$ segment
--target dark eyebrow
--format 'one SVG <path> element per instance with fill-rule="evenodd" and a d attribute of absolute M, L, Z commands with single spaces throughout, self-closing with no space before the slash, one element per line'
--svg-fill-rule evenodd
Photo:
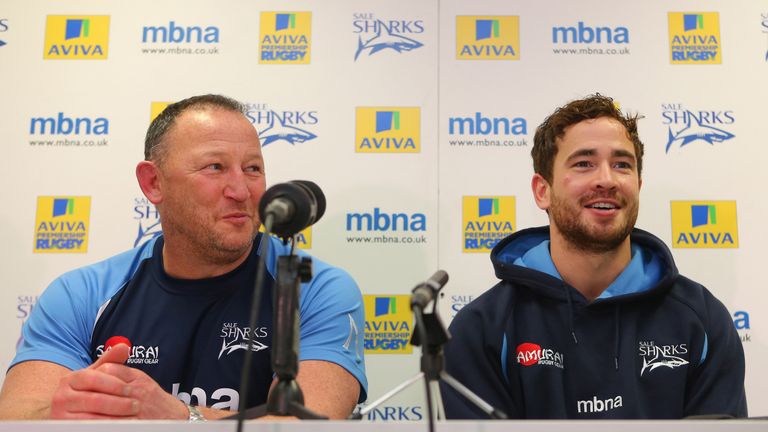
<path fill-rule="evenodd" d="M 613 153 L 613 157 L 624 157 L 629 158 L 633 160 L 636 160 L 634 153 L 630 152 L 626 150 L 614 150 Z"/>
<path fill-rule="evenodd" d="M 568 157 L 566 161 L 569 161 L 580 157 L 589 156 L 594 156 L 596 150 L 592 149 L 582 149 L 573 153 Z"/>
<path fill-rule="evenodd" d="M 568 157 L 566 161 L 569 161 L 581 157 L 587 157 L 594 156 L 596 152 L 595 149 L 582 149 L 573 153 Z M 622 149 L 612 151 L 612 157 L 621 157 L 636 160 L 635 156 L 632 152 Z"/>

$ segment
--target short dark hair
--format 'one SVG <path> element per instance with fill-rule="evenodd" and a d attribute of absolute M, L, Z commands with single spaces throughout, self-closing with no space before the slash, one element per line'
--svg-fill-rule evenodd
<path fill-rule="evenodd" d="M 534 143 L 531 153 L 533 160 L 534 172 L 541 175 L 544 179 L 551 183 L 553 179 L 553 168 L 554 160 L 558 150 L 556 140 L 563 137 L 566 128 L 585 120 L 605 117 L 615 119 L 625 127 L 628 138 L 633 144 L 637 161 L 638 176 L 641 174 L 644 148 L 637 131 L 637 120 L 643 117 L 636 115 L 624 115 L 611 98 L 596 93 L 585 98 L 572 101 L 556 110 L 537 127 L 534 138 Z"/>
<path fill-rule="evenodd" d="M 147 131 L 145 139 L 145 148 L 144 152 L 145 160 L 150 160 L 161 163 L 166 155 L 166 147 L 164 144 L 164 139 L 168 132 L 172 127 L 175 121 L 181 114 L 190 109 L 220 108 L 245 114 L 246 110 L 245 106 L 239 102 L 231 98 L 222 95 L 206 94 L 208 95 L 193 96 L 169 105 L 152 121 Z"/>

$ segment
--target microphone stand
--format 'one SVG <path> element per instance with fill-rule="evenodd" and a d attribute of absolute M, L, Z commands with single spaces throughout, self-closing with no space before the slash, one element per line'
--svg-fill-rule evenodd
<path fill-rule="evenodd" d="M 438 314 L 437 300 L 442 286 L 436 287 L 429 283 L 417 286 L 414 290 L 425 287 L 432 291 L 431 312 L 424 312 L 429 308 L 430 304 L 423 308 L 418 305 L 412 305 L 415 321 L 414 331 L 410 343 L 415 346 L 421 346 L 420 372 L 397 386 L 370 404 L 350 416 L 349 419 L 360 419 L 377 407 L 423 378 L 425 385 L 428 414 L 429 430 L 434 432 L 434 422 L 439 418 L 445 419 L 443 403 L 439 390 L 439 385 L 441 381 L 452 388 L 467 399 L 493 419 L 508 419 L 507 415 L 502 411 L 493 407 L 454 378 L 444 370 L 445 364 L 443 346 L 451 337 Z"/>
<path fill-rule="evenodd" d="M 271 362 L 272 368 L 278 379 L 277 383 L 272 387 L 266 404 L 246 409 L 247 391 L 247 370 L 250 366 L 250 356 L 252 349 L 252 341 L 250 337 L 244 363 L 244 381 L 241 385 L 240 408 L 238 413 L 226 419 L 238 419 L 237 432 L 242 431 L 242 422 L 246 419 L 256 419 L 267 415 L 286 416 L 294 416 L 300 419 L 328 419 L 313 412 L 304 406 L 303 394 L 295 379 L 298 373 L 299 331 L 298 313 L 300 293 L 300 283 L 310 281 L 312 277 L 312 267 L 311 258 L 305 257 L 299 258 L 295 253 L 295 235 L 282 241 L 292 241 L 289 255 L 278 257 L 274 302 L 273 333 L 273 348 L 271 354 Z M 263 279 L 263 263 L 257 269 L 256 293 L 260 296 Z M 266 220 L 263 242 L 268 242 L 272 219 L 270 214 Z M 255 307 L 252 312 L 250 329 L 254 327 L 259 308 Z M 262 249 L 261 259 L 266 260 L 267 246 Z M 255 306 L 260 299 L 254 299 Z"/>

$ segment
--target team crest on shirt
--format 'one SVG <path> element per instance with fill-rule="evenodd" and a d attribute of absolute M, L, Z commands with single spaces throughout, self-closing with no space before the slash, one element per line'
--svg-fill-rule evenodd
<path fill-rule="evenodd" d="M 232 322 L 230 323 L 224 323 L 222 327 L 220 336 L 222 340 L 222 345 L 218 357 L 220 360 L 223 356 L 227 356 L 238 350 L 247 350 L 250 338 L 252 345 L 252 351 L 255 352 L 270 348 L 258 340 L 268 337 L 267 327 L 255 327 L 253 333 L 249 327 L 241 327 L 236 323 Z"/>
<path fill-rule="evenodd" d="M 659 368 L 665 368 L 674 369 L 689 364 L 689 361 L 683 357 L 688 357 L 689 350 L 686 343 L 665 345 L 658 345 L 653 341 L 639 341 L 639 354 L 643 361 L 640 373 L 640 377 Z"/>

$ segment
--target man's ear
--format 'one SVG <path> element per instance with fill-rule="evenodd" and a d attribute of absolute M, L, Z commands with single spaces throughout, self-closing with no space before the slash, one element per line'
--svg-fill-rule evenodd
<path fill-rule="evenodd" d="M 532 190 L 536 203 L 539 208 L 543 210 L 547 210 L 550 206 L 550 199 L 551 187 L 547 181 L 539 174 L 534 174 L 531 184 Z"/>
<path fill-rule="evenodd" d="M 159 168 L 155 162 L 149 161 L 140 161 L 136 168 L 136 176 L 140 187 L 144 195 L 151 203 L 156 205 L 162 202 L 163 197 L 161 177 Z"/>

